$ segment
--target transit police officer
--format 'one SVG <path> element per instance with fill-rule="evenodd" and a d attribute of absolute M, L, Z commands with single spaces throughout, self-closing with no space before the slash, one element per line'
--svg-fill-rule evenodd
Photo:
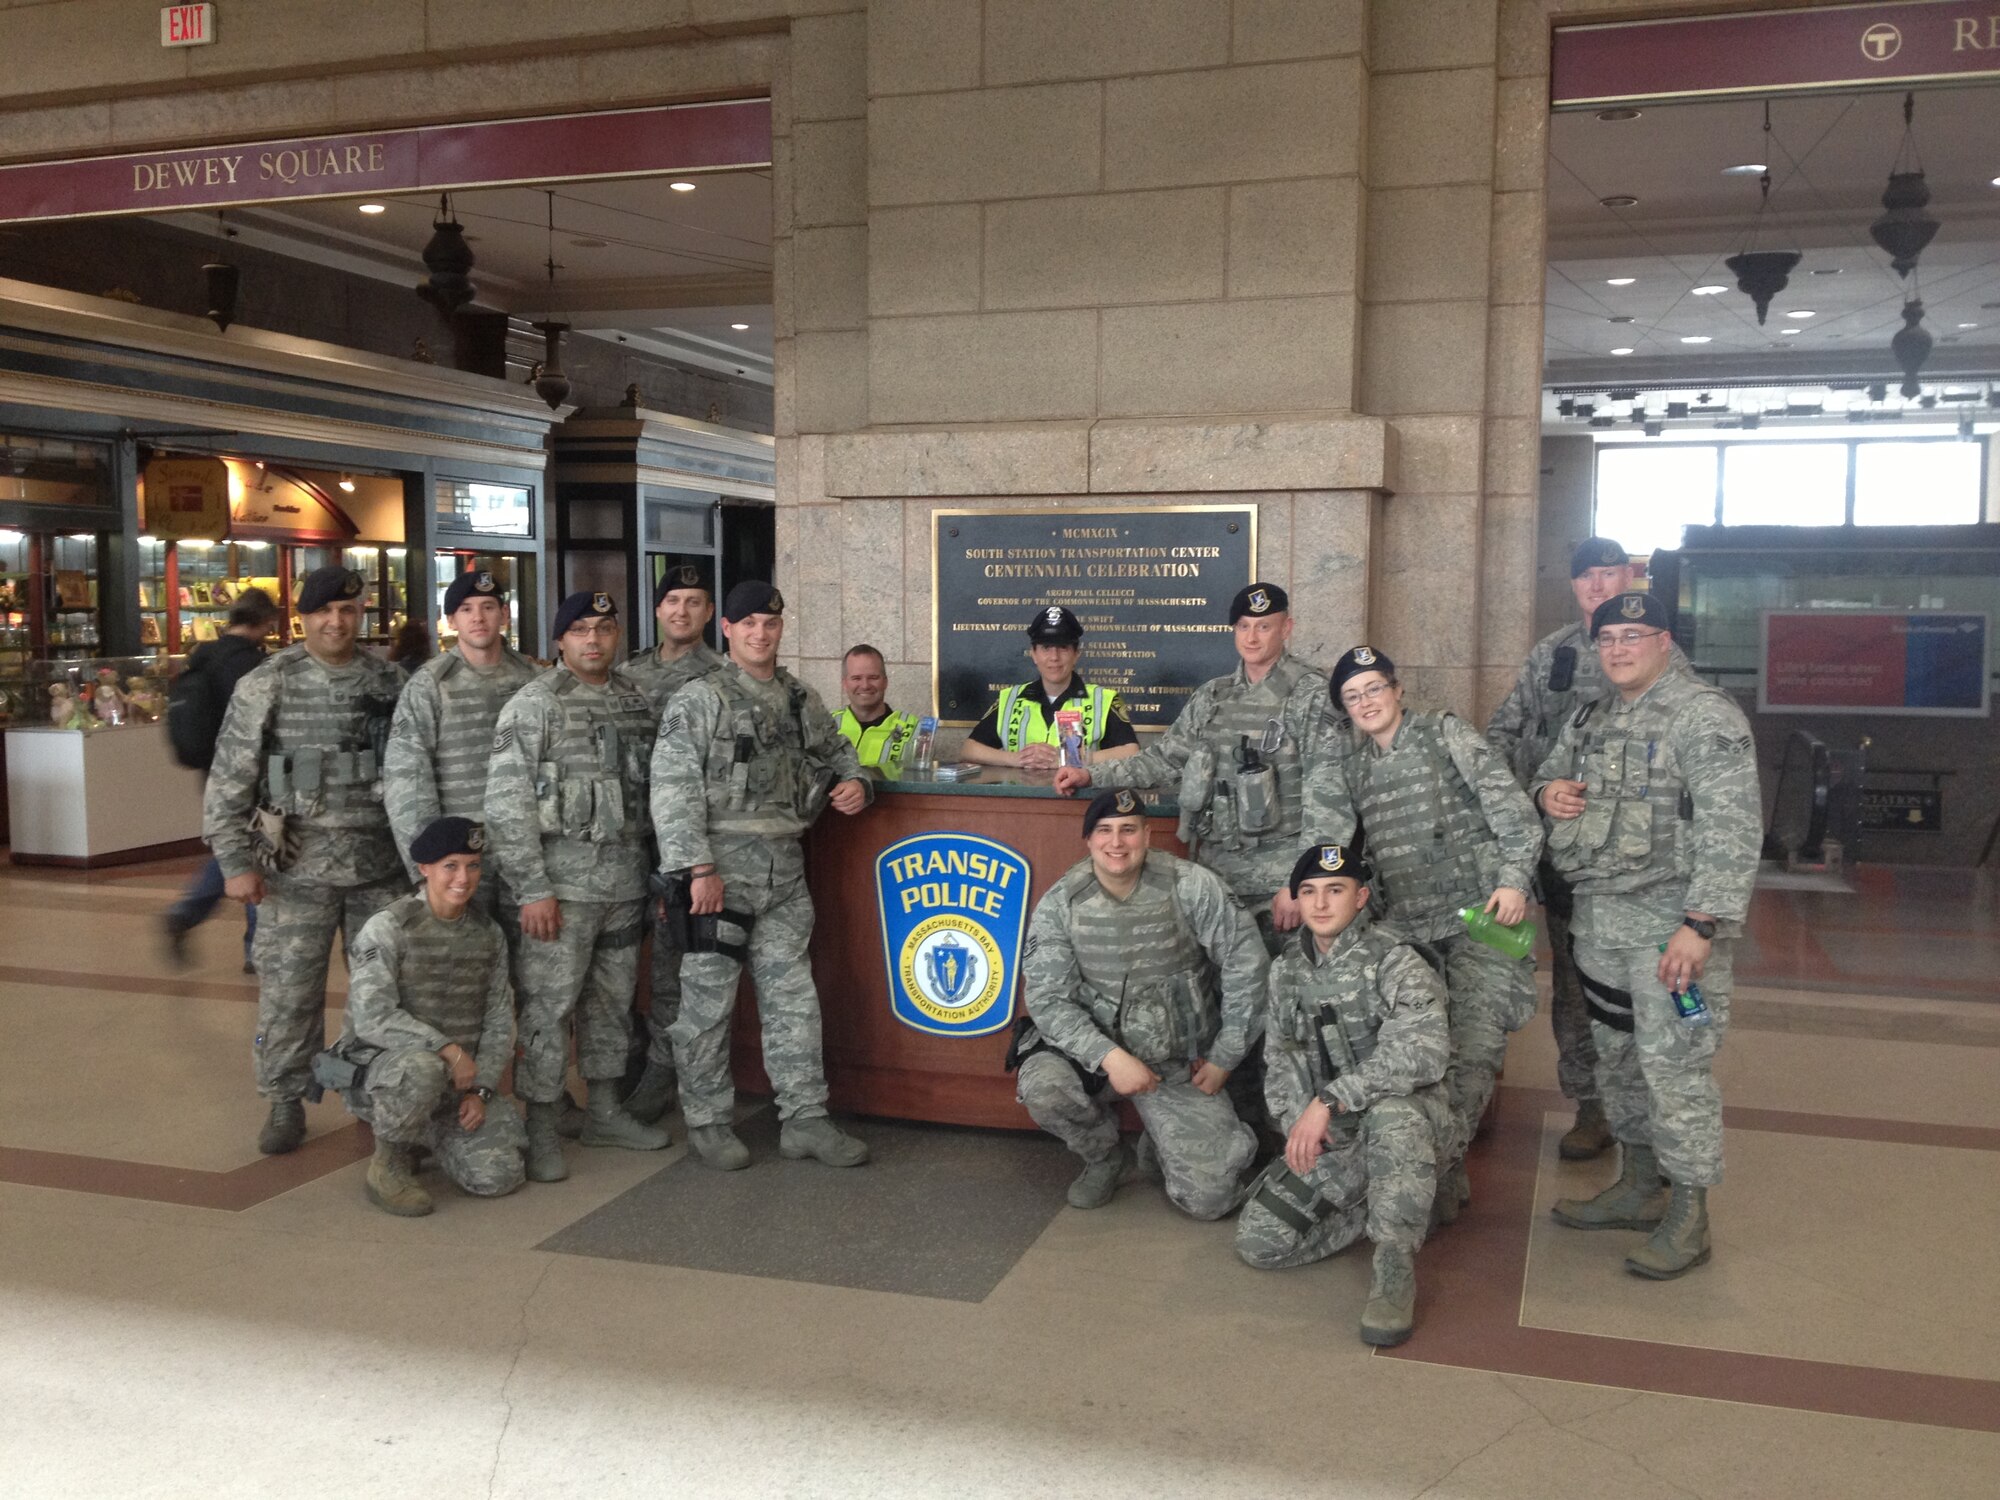
<path fill-rule="evenodd" d="M 1534 777 L 1564 724 L 1582 704 L 1603 698 L 1609 690 L 1589 634 L 1590 618 L 1601 603 L 1628 588 L 1633 572 L 1627 551 L 1615 540 L 1590 536 L 1574 550 L 1571 567 L 1572 588 L 1581 616 L 1543 638 L 1532 650 L 1513 688 L 1487 724 L 1486 736 L 1524 786 Z M 1568 883 L 1555 869 L 1545 848 L 1535 879 L 1543 904 L 1552 956 L 1551 1024 L 1558 1050 L 1557 1076 L 1562 1093 L 1576 1104 L 1576 1122 L 1560 1139 L 1559 1152 L 1564 1159 L 1581 1160 L 1599 1156 L 1613 1141 L 1595 1081 L 1595 1055 L 1588 1014 L 1568 941 L 1574 900 Z M 1687 666 L 1675 647 L 1676 666 Z"/>
<path fill-rule="evenodd" d="M 298 591 L 304 642 L 280 650 L 239 680 L 228 704 L 204 798 L 204 835 L 224 874 L 226 895 L 261 906 L 254 951 L 260 983 L 255 1072 L 259 1091 L 272 1105 L 257 1145 L 267 1155 L 292 1151 L 303 1141 L 312 1057 L 324 1046 L 325 985 L 333 935 L 341 930 L 349 946 L 367 920 L 409 889 L 382 800 L 381 759 L 404 674 L 357 647 L 364 583 L 358 572 L 332 565 L 308 573 Z"/>
<path fill-rule="evenodd" d="M 1222 1089 L 1260 1031 L 1267 955 L 1251 920 L 1212 871 L 1149 846 L 1146 809 L 1134 791 L 1102 791 L 1089 805 L 1082 820 L 1088 855 L 1049 887 L 1032 915 L 1023 966 L 1028 1025 L 1015 1031 L 1018 1098 L 1034 1119 L 1084 1160 L 1086 1166 L 1067 1193 L 1073 1207 L 1094 1208 L 1109 1202 L 1131 1164 L 1114 1109 L 1118 1097 L 1131 1100 L 1151 1141 L 1170 1201 L 1196 1219 L 1220 1219 L 1240 1203 L 1257 1141 Z"/>
<path fill-rule="evenodd" d="M 1062 746 L 1057 714 L 1069 708 L 1081 714 L 1079 729 L 1082 746 L 1097 762 L 1136 754 L 1137 738 L 1114 691 L 1087 683 L 1075 671 L 1084 629 L 1073 613 L 1061 605 L 1050 605 L 1036 613 L 1027 628 L 1037 680 L 1007 688 L 964 739 L 959 754 L 969 762 L 1047 771 L 1062 763 Z"/>
<path fill-rule="evenodd" d="M 351 1109 L 374 1127 L 375 1151 L 363 1184 L 367 1199 L 392 1215 L 416 1217 L 432 1212 L 432 1199 L 416 1178 L 416 1151 L 429 1150 L 450 1181 L 474 1197 L 502 1196 L 522 1185 L 525 1138 L 518 1113 L 494 1094 L 512 1051 L 514 1028 L 506 941 L 499 927 L 477 908 L 485 834 L 479 823 L 458 815 L 431 820 L 407 846 L 423 885 L 369 920 L 355 940 L 343 1034 L 334 1048 L 315 1061 L 315 1077 L 345 1093 Z"/>
<path fill-rule="evenodd" d="M 1236 671 L 1198 686 L 1173 724 L 1148 747 L 1127 759 L 1058 770 L 1054 785 L 1065 794 L 1083 787 L 1179 786 L 1182 834 L 1196 860 L 1219 875 L 1234 897 L 1254 916 L 1270 952 L 1276 953 L 1281 935 L 1298 925 L 1297 909 L 1287 889 L 1287 876 L 1301 840 L 1304 757 L 1322 713 L 1321 672 L 1288 652 L 1293 625 L 1286 591 L 1274 583 L 1247 584 L 1230 602 L 1229 619 L 1240 661 Z"/>
<path fill-rule="evenodd" d="M 903 758 L 918 731 L 917 716 L 893 710 L 886 702 L 887 671 L 882 653 L 874 646 L 862 642 L 847 650 L 843 659 L 842 687 L 845 704 L 835 720 L 840 733 L 854 746 L 860 763 L 893 778 L 900 773 Z"/>
<path fill-rule="evenodd" d="M 656 585 L 654 599 L 659 645 L 633 653 L 623 669 L 645 691 L 657 722 L 668 701 L 683 685 L 720 669 L 726 659 L 706 643 L 706 631 L 716 609 L 702 571 L 691 563 L 667 566 Z M 641 1077 L 625 1101 L 626 1110 L 643 1123 L 654 1124 L 674 1106 L 679 1088 L 668 1030 L 679 1010 L 681 953 L 672 930 L 652 921 L 646 1059 Z"/>
<path fill-rule="evenodd" d="M 1759 860 L 1763 814 L 1749 721 L 1730 696 L 1675 668 L 1665 605 L 1649 593 L 1626 592 L 1602 603 L 1592 618 L 1592 636 L 1614 696 L 1582 705 L 1568 720 L 1532 784 L 1537 804 L 1550 820 L 1549 856 L 1575 890 L 1575 959 L 1591 1014 L 1600 1090 L 1622 1155 L 1620 1179 L 1592 1199 L 1562 1199 L 1553 1208 L 1559 1222 L 1580 1229 L 1651 1229 L 1651 1237 L 1625 1261 L 1629 1271 L 1654 1279 L 1672 1278 L 1710 1259 L 1706 1192 L 1722 1178 L 1721 1101 L 1711 1064 L 1728 1025 L 1734 944 L 1746 916 Z"/>
<path fill-rule="evenodd" d="M 729 1032 L 740 976 L 746 962 L 756 985 L 765 1067 L 777 1091 L 781 1154 L 848 1168 L 867 1161 L 867 1147 L 827 1119 L 819 1001 L 807 951 L 814 916 L 799 839 L 827 804 L 849 815 L 866 807 L 872 794 L 854 754 L 815 692 L 776 664 L 784 623 L 782 593 L 767 582 L 743 581 L 731 588 L 722 611 L 730 658 L 723 668 L 684 687 L 670 702 L 652 761 L 653 811 L 666 896 L 662 918 L 686 927 L 681 1009 L 670 1030 L 691 1144 L 702 1163 L 722 1171 L 747 1167 L 750 1153 L 732 1128 L 735 1094 L 729 1059 Z"/>
<path fill-rule="evenodd" d="M 589 1086 L 581 1144 L 654 1151 L 669 1144 L 668 1132 L 634 1120 L 617 1097 L 628 1060 L 647 874 L 648 774 L 656 719 L 640 687 L 614 666 L 618 641 L 616 609 L 608 593 L 580 592 L 563 599 L 554 616 L 553 635 L 562 661 L 519 690 L 498 715 L 486 805 L 490 855 L 518 908 L 517 929 L 510 931 L 521 1014 L 521 1055 L 514 1086 L 527 1105 L 528 1178 L 543 1183 L 568 1176 L 557 1129 L 574 1015 L 579 1070 Z"/>
<path fill-rule="evenodd" d="M 1440 1152 L 1439 1219 L 1450 1223 L 1470 1194 L 1463 1158 L 1493 1091 L 1509 1033 L 1525 1025 L 1536 1005 L 1533 960 L 1512 958 L 1474 938 L 1459 913 L 1481 909 L 1505 926 L 1523 921 L 1542 840 L 1541 824 L 1520 785 L 1484 738 L 1450 712 L 1407 713 L 1392 660 L 1365 644 L 1342 655 L 1331 674 L 1331 695 L 1344 720 L 1329 719 L 1308 775 L 1307 822 L 1324 841 L 1345 846 L 1363 829 L 1383 915 L 1438 959 L 1447 984 L 1452 1050 L 1446 1086 L 1454 1121 Z"/>
<path fill-rule="evenodd" d="M 1295 1266 L 1332 1255 L 1365 1230 L 1374 1244 L 1374 1281 L 1359 1329 L 1364 1342 L 1382 1347 L 1403 1343 L 1414 1325 L 1414 1256 L 1423 1243 L 1435 1194 L 1437 1137 L 1449 1124 L 1449 1109 L 1440 1091 L 1450 1049 L 1445 988 L 1427 962 L 1392 929 L 1369 920 L 1371 869 L 1364 858 L 1338 845 L 1315 845 L 1299 856 L 1288 886 L 1301 905 L 1303 932 L 1286 945 L 1270 971 L 1265 1084 L 1272 1115 L 1288 1133 L 1285 1155 L 1266 1170 L 1239 1217 L 1235 1247 L 1246 1262 L 1264 1268 Z"/>

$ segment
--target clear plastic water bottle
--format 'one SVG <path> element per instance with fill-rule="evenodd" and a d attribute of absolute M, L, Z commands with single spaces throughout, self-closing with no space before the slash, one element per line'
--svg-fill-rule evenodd
<path fill-rule="evenodd" d="M 1684 991 L 1669 990 L 1670 997 L 1682 1022 L 1691 1026 L 1705 1026 L 1711 1024 L 1712 1017 L 1698 982 L 1691 980 Z M 1660 944 L 1658 951 L 1665 954 L 1666 944 Z"/>
<path fill-rule="evenodd" d="M 1517 960 L 1528 957 L 1534 949 L 1536 929 L 1533 923 L 1525 920 L 1511 926 L 1500 923 L 1493 915 L 1482 908 L 1460 908 L 1457 914 L 1473 938 Z"/>

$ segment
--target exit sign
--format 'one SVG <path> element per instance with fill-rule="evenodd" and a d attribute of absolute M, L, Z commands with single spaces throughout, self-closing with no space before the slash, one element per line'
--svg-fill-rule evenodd
<path fill-rule="evenodd" d="M 178 47 L 211 44 L 215 39 L 215 5 L 210 3 L 165 6 L 160 13 L 162 47 Z"/>

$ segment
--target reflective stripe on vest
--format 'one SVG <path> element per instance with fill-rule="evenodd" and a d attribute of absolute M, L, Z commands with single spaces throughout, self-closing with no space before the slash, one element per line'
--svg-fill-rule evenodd
<path fill-rule="evenodd" d="M 916 718 L 910 714 L 893 712 L 876 724 L 863 727 L 850 708 L 842 707 L 837 718 L 838 731 L 856 748 L 857 757 L 864 766 L 889 767 L 898 764 L 917 728 Z"/>
<path fill-rule="evenodd" d="M 1048 717 L 1042 703 L 1030 698 L 1029 691 L 1035 684 L 1010 686 L 1001 693 L 997 714 L 1003 748 L 1016 752 L 1030 744 L 1058 744 L 1059 740 L 1052 718 Z M 1094 747 L 1101 742 L 1116 694 L 1108 689 L 1086 683 L 1081 707 L 1081 738 L 1085 747 Z"/>

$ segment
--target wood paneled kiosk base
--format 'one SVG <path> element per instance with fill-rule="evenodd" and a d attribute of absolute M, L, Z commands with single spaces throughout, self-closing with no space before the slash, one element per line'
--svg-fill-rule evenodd
<path fill-rule="evenodd" d="M 954 832 L 987 838 L 1019 852 L 1031 868 L 1030 911 L 1050 884 L 1085 855 L 1081 822 L 1088 798 L 1057 796 L 1047 774 L 990 771 L 968 783 L 884 782 L 872 806 L 851 818 L 828 812 L 807 838 L 807 872 L 817 914 L 810 951 L 822 1007 L 825 1058 L 834 1112 L 979 1126 L 1034 1129 L 1033 1122 L 1015 1100 L 1013 1076 L 1002 1070 L 1008 1032 L 963 1039 L 925 1034 L 893 1017 L 876 884 L 876 857 L 887 847 L 916 834 Z M 734 1073 L 743 1091 L 767 1095 L 771 1089 L 761 1067 L 758 1028 L 746 979 L 733 1038 Z M 1151 799 L 1151 846 L 1182 854 L 1176 831 L 1178 811 L 1170 801 Z M 1013 1013 L 1019 1014 L 1023 996 L 1017 979 Z"/>

